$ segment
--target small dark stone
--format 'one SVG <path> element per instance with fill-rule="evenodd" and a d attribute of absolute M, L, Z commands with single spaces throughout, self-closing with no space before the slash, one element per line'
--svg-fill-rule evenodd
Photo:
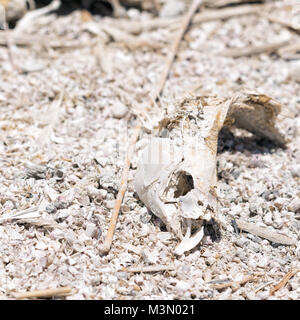
<path fill-rule="evenodd" d="M 140 216 L 140 221 L 144 224 L 145 224 L 149 223 L 152 217 L 150 213 L 149 215 L 149 212 L 145 212 L 147 213 L 142 213 Z"/>
<path fill-rule="evenodd" d="M 45 209 L 49 214 L 53 214 L 57 212 L 57 207 L 53 204 L 48 204 Z"/>
<path fill-rule="evenodd" d="M 204 235 L 210 236 L 211 240 L 214 241 L 219 242 L 221 239 L 221 234 L 220 227 L 216 220 L 212 218 L 212 219 L 206 222 L 205 221 L 204 228 Z"/>
<path fill-rule="evenodd" d="M 64 172 L 60 170 L 58 170 L 55 172 L 55 176 L 56 180 L 62 180 L 64 177 Z"/>
<path fill-rule="evenodd" d="M 240 175 L 241 174 L 240 171 L 236 170 L 235 169 L 232 173 L 232 177 L 233 176 L 235 180 L 238 179 L 238 178 Z"/>
<path fill-rule="evenodd" d="M 57 201 L 52 204 L 59 210 L 62 209 L 64 209 L 68 208 L 69 204 L 67 202 Z"/>

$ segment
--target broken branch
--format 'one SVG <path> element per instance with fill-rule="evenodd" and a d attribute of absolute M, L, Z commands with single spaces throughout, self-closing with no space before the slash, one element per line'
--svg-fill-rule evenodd
<path fill-rule="evenodd" d="M 71 293 L 71 288 L 67 287 L 60 287 L 62 288 L 57 288 L 41 290 L 37 290 L 29 292 L 17 293 L 13 294 L 16 299 L 37 298 L 44 298 L 58 296 L 63 296 Z"/>
<path fill-rule="evenodd" d="M 286 45 L 287 44 L 289 40 L 285 40 L 275 43 L 267 44 L 256 46 L 250 46 L 243 48 L 236 48 L 228 49 L 220 53 L 223 56 L 235 58 L 246 56 L 255 55 L 263 53 L 271 53 Z"/>
<path fill-rule="evenodd" d="M 239 228 L 240 229 L 258 236 L 268 240 L 275 243 L 286 245 L 294 245 L 297 241 L 293 238 L 284 234 L 278 232 L 274 230 L 270 230 L 270 229 L 266 227 L 258 226 L 254 223 L 247 222 L 239 219 L 240 220 L 236 220 L 236 222 Z"/>
<path fill-rule="evenodd" d="M 282 279 L 282 280 L 270 290 L 270 295 L 272 295 L 277 291 L 284 287 L 286 285 L 290 278 L 291 278 L 297 273 L 300 271 L 300 269 L 296 269 L 289 271 Z"/>
<path fill-rule="evenodd" d="M 214 289 L 215 289 L 219 290 L 224 289 L 228 287 L 237 288 L 242 285 L 250 281 L 254 281 L 258 279 L 251 275 L 250 275 L 238 281 L 232 281 L 224 283 L 218 284 L 214 284 L 210 286 Z"/>

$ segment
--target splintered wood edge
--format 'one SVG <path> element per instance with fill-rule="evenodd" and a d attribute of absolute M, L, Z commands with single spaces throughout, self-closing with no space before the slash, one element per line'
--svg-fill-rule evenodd
<path fill-rule="evenodd" d="M 268 240 L 272 242 L 284 245 L 295 245 L 297 240 L 289 236 L 278 232 L 274 230 L 270 230 L 269 228 L 259 226 L 254 223 L 244 221 L 240 219 L 236 219 L 235 221 L 236 221 L 238 228 L 245 231 L 253 234 Z"/>

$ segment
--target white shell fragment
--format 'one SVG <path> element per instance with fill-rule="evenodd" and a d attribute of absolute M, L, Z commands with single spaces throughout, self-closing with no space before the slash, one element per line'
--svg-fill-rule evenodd
<path fill-rule="evenodd" d="M 230 99 L 225 99 L 207 96 L 203 97 L 187 98 L 180 102 L 173 111 L 167 112 L 158 124 L 155 134 L 149 141 L 148 145 L 143 150 L 138 166 L 134 184 L 137 193 L 140 199 L 150 211 L 161 219 L 165 224 L 168 230 L 178 237 L 182 241 L 175 250 L 176 254 L 180 255 L 198 245 L 204 235 L 205 224 L 217 226 L 218 204 L 216 192 L 216 160 L 218 137 L 219 132 L 226 123 L 234 123 L 238 126 L 261 136 L 271 139 L 279 145 L 284 145 L 285 141 L 274 125 L 275 117 L 280 109 L 280 105 L 267 96 L 254 93 L 242 93 Z M 220 238 L 218 233 L 214 239 Z M 220 233 L 217 227 L 215 232 Z"/>

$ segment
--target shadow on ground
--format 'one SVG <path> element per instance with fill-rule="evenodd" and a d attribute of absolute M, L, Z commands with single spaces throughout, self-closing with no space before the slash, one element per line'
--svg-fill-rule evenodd
<path fill-rule="evenodd" d="M 111 16 L 113 11 L 111 6 L 109 2 L 105 1 L 83 0 L 64 0 L 66 1 L 61 1 L 62 3 L 60 7 L 57 11 L 56 13 L 59 15 L 65 15 L 69 14 L 75 10 L 83 9 L 87 10 L 91 13 L 96 15 L 107 16 Z M 36 7 L 38 8 L 43 7 L 49 4 L 50 4 L 51 0 L 37 0 L 36 3 Z"/>
<path fill-rule="evenodd" d="M 275 145 L 272 141 L 265 138 L 259 138 L 253 135 L 249 136 L 235 136 L 233 132 L 229 128 L 224 127 L 221 131 L 219 135 L 218 146 L 218 153 L 222 153 L 226 151 L 233 152 L 241 152 L 248 151 L 254 154 L 261 154 L 272 153 L 280 147 Z"/>

